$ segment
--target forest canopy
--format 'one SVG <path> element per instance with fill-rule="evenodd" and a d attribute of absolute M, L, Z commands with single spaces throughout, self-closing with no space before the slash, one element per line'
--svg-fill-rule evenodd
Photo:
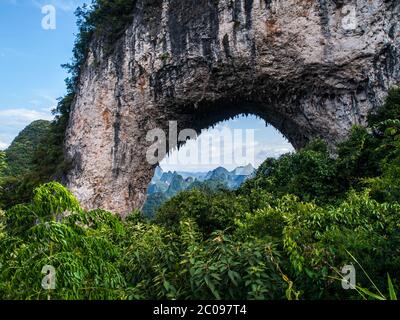
<path fill-rule="evenodd" d="M 140 211 L 132 212 L 126 220 L 101 209 L 85 211 L 75 197 L 61 183 L 69 165 L 64 157 L 63 146 L 65 132 L 79 77 L 91 43 L 97 37 L 101 37 L 106 45 L 117 41 L 132 18 L 136 2 L 131 0 L 93 0 L 91 5 L 77 9 L 79 32 L 76 39 L 72 61 L 64 66 L 71 76 L 66 80 L 67 92 L 57 105 L 54 122 L 33 124 L 6 152 L 0 152 L 0 298 L 7 299 L 395 299 L 400 286 L 400 88 L 392 88 L 384 105 L 369 116 L 367 126 L 354 126 L 347 139 L 337 146 L 336 154 L 332 155 L 323 141 L 317 139 L 300 151 L 267 160 L 260 166 L 254 178 L 247 181 L 236 191 L 195 189 L 180 193 L 162 205 L 153 220 L 146 220 Z M 342 267 L 351 265 L 356 269 L 356 286 L 352 291 L 342 288 Z M 51 269 L 54 288 L 42 284 Z"/>
<path fill-rule="evenodd" d="M 284 155 L 277 159 L 267 159 L 259 168 L 254 178 L 247 181 L 237 191 L 194 189 L 180 193 L 161 206 L 154 220 L 145 220 L 140 211 L 135 211 L 125 220 L 100 208 L 89 212 L 82 209 L 73 195 L 59 183 L 51 182 L 35 188 L 32 199 L 8 208 L 0 213 L 0 297 L 10 299 L 302 299 L 395 299 L 399 286 L 400 248 L 400 144 L 400 97 L 398 87 L 390 91 L 385 104 L 370 119 L 369 127 L 354 126 L 347 140 L 338 146 L 337 155 L 332 156 L 324 142 L 317 140 L 298 152 Z M 343 290 L 341 268 L 352 264 L 356 271 L 357 287 L 353 290 Z M 56 273 L 56 285 L 54 290 L 46 290 L 41 286 L 44 275 L 42 271 L 44 266 L 53 266 Z M 4 155 L 0 155 L 0 171 L 5 169 Z"/>

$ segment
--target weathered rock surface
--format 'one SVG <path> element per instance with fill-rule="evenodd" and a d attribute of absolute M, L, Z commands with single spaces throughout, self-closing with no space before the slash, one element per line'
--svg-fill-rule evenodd
<path fill-rule="evenodd" d="M 82 74 L 66 137 L 66 152 L 73 162 L 73 167 L 68 176 L 68 185 L 85 208 L 103 208 L 125 215 L 144 203 L 147 186 L 152 177 L 155 166 L 146 162 L 146 152 L 151 142 L 146 141 L 147 131 L 156 127 L 166 129 L 170 120 L 177 120 L 180 128 L 201 129 L 240 113 L 252 113 L 261 117 L 281 131 L 296 148 L 303 147 L 311 138 L 322 137 L 332 146 L 345 137 L 352 125 L 364 123 L 368 112 L 381 104 L 388 89 L 400 82 L 400 1 L 365 0 L 138 0 L 133 21 L 121 39 L 116 43 L 112 54 L 106 54 L 102 41 L 94 41 Z M 352 28 L 351 9 L 348 5 L 355 7 L 356 27 Z"/>

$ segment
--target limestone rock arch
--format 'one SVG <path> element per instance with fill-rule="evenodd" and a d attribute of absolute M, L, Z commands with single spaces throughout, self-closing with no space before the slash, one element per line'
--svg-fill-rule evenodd
<path fill-rule="evenodd" d="M 94 40 L 82 72 L 66 135 L 66 153 L 73 163 L 67 178 L 69 187 L 85 208 L 103 208 L 125 215 L 145 202 L 146 189 L 154 171 L 154 165 L 148 164 L 145 155 L 150 142 L 145 141 L 147 132 L 155 127 L 167 129 L 168 120 L 177 120 L 179 127 L 200 130 L 220 121 L 241 113 L 256 114 L 281 131 L 297 150 L 316 137 L 322 137 L 332 146 L 345 137 L 352 125 L 365 123 L 367 113 L 381 104 L 388 89 L 400 81 L 399 31 L 400 1 L 369 0 L 137 0 L 133 21 L 110 54 L 100 39 Z M 355 12 L 356 25 L 352 27 L 352 17 Z"/>

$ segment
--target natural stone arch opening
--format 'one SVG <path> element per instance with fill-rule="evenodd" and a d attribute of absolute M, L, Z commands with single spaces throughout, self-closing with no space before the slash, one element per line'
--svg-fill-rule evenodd
<path fill-rule="evenodd" d="M 241 114 L 232 118 L 217 123 L 211 127 L 202 130 L 200 134 L 192 137 L 179 147 L 175 148 L 160 161 L 147 190 L 147 198 L 142 209 L 143 214 L 148 218 L 154 218 L 159 207 L 170 198 L 185 190 L 207 187 L 213 189 L 226 188 L 232 190 L 239 188 L 243 182 L 253 176 L 259 166 L 268 158 L 275 158 L 294 151 L 293 147 L 279 131 L 259 117 L 252 114 Z"/>
<path fill-rule="evenodd" d="M 68 185 L 85 208 L 104 208 L 125 215 L 144 203 L 147 186 L 152 177 L 155 166 L 147 163 L 145 155 L 150 143 L 145 140 L 148 130 L 159 128 L 167 131 L 168 120 L 178 120 L 179 129 L 190 128 L 201 130 L 218 121 L 240 113 L 251 113 L 259 116 L 282 132 L 297 150 L 316 137 L 322 137 L 332 147 L 346 136 L 352 125 L 365 123 L 367 113 L 381 104 L 389 87 L 400 83 L 399 35 L 400 1 L 369 0 L 347 1 L 311 1 L 195 0 L 191 1 L 169 0 L 137 0 L 133 22 L 109 54 L 101 39 L 93 40 L 87 60 L 82 70 L 66 136 L 66 154 L 72 161 L 72 168 L 67 177 Z M 357 23 L 354 29 L 344 28 L 343 21 L 347 14 L 342 7 L 347 3 L 356 7 Z"/>
<path fill-rule="evenodd" d="M 219 167 L 223 167 L 229 171 L 231 171 L 239 167 L 244 167 L 250 164 L 256 170 L 268 157 L 277 158 L 282 155 L 287 153 L 294 152 L 294 147 L 281 132 L 261 118 L 253 114 L 241 114 L 219 122 L 205 129 L 204 129 L 197 135 L 189 139 L 178 147 L 172 150 L 157 164 L 164 173 L 174 172 L 193 173 L 207 173 Z M 159 171 L 153 175 L 155 177 L 161 172 Z"/>

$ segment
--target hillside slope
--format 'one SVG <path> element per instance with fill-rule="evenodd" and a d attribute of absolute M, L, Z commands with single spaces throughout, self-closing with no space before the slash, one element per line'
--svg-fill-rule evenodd
<path fill-rule="evenodd" d="M 9 147 L 5 150 L 8 167 L 6 171 L 7 175 L 15 176 L 26 173 L 33 169 L 33 158 L 35 151 L 43 138 L 48 133 L 50 126 L 50 122 L 45 120 L 38 120 L 33 122 L 23 129 L 13 141 Z"/>

